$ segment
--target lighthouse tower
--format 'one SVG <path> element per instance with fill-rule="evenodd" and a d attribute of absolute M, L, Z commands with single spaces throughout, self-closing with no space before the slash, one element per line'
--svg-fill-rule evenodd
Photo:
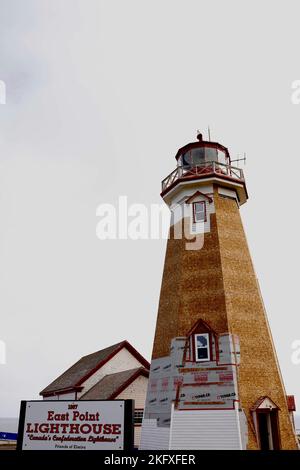
<path fill-rule="evenodd" d="M 292 417 L 293 397 L 286 395 L 259 287 L 251 259 L 238 208 L 247 201 L 248 196 L 243 171 L 232 165 L 228 149 L 218 143 L 203 140 L 199 133 L 198 140 L 179 149 L 176 156 L 177 167 L 162 183 L 162 197 L 171 210 L 172 217 L 164 267 L 148 389 L 141 436 L 141 449 L 298 449 Z"/>

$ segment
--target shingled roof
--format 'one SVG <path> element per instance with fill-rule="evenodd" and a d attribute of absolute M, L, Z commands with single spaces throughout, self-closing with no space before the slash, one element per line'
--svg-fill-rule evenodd
<path fill-rule="evenodd" d="M 115 373 L 109 374 L 104 377 L 80 398 L 82 400 L 95 400 L 99 399 L 102 400 L 113 399 L 117 396 L 126 388 L 137 378 L 140 376 L 149 377 L 149 371 L 143 367 L 138 367 L 140 368 L 136 368 Z"/>
<path fill-rule="evenodd" d="M 149 369 L 150 365 L 138 352 L 132 345 L 125 340 L 121 342 L 96 352 L 83 357 L 62 374 L 39 393 L 44 396 L 51 395 L 55 393 L 78 390 L 81 390 L 81 384 L 96 371 L 101 367 L 124 347 L 147 369 Z"/>

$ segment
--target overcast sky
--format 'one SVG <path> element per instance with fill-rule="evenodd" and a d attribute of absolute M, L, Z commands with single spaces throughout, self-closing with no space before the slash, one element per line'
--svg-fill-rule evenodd
<path fill-rule="evenodd" d="M 241 211 L 273 334 L 287 391 L 296 395 L 300 406 L 299 376 L 300 366 L 291 362 L 292 342 L 300 338 L 299 293 L 299 130 L 300 106 L 291 103 L 292 82 L 300 78 L 299 49 L 299 2 L 246 1 L 105 0 L 0 0 L 0 77 L 7 85 L 7 104 L 0 106 L 0 299 L 1 322 L 0 339 L 7 345 L 7 365 L 0 365 L 0 417 L 17 416 L 20 399 L 36 399 L 40 390 L 82 356 L 127 338 L 146 358 L 150 358 L 156 318 L 166 240 L 133 240 L 100 241 L 96 236 L 96 210 L 100 203 L 116 203 L 119 195 L 126 195 L 131 203 L 160 204 L 160 182 L 175 166 L 174 155 L 179 147 L 195 139 L 196 129 L 206 130 L 209 124 L 212 138 L 229 147 L 233 158 L 247 152 L 246 174 L 250 199 Z"/>

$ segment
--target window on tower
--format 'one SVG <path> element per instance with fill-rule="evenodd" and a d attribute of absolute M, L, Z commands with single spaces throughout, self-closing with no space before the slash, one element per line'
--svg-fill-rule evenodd
<path fill-rule="evenodd" d="M 200 201 L 202 202 L 194 202 L 193 205 L 193 215 L 194 223 L 199 222 L 205 222 L 206 220 L 206 206 L 204 201 Z"/>
<path fill-rule="evenodd" d="M 203 333 L 199 334 L 195 334 L 194 336 L 195 342 L 195 358 L 196 362 L 199 362 L 210 361 L 210 346 L 209 333 Z"/>
<path fill-rule="evenodd" d="M 205 149 L 203 148 L 197 148 L 192 150 L 192 157 L 193 165 L 195 166 L 200 165 L 205 163 Z"/>

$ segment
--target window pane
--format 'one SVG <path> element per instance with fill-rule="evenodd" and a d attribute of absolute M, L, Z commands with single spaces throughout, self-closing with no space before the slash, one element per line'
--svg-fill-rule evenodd
<path fill-rule="evenodd" d="M 195 221 L 198 222 L 204 221 L 205 218 L 203 214 L 195 214 Z"/>
<path fill-rule="evenodd" d="M 223 163 L 221 164 L 225 164 L 226 162 L 226 155 L 224 151 L 218 150 L 218 162 Z"/>
<path fill-rule="evenodd" d="M 141 424 L 143 419 L 143 410 L 135 410 L 134 413 L 134 423 L 137 424 Z"/>
<path fill-rule="evenodd" d="M 200 164 L 204 163 L 205 159 L 205 149 L 203 148 L 197 148 L 192 150 L 192 157 L 194 166 L 200 165 Z"/>
<path fill-rule="evenodd" d="M 195 210 L 197 213 L 200 212 L 204 212 L 204 203 L 200 202 L 196 203 L 195 204 Z"/>
<path fill-rule="evenodd" d="M 198 214 L 200 213 L 195 213 L 195 221 L 198 222 L 204 221 L 205 219 L 204 213 Z"/>
<path fill-rule="evenodd" d="M 213 148 L 206 148 L 205 151 L 205 161 L 208 162 L 217 161 L 217 149 Z"/>
<path fill-rule="evenodd" d="M 198 359 L 208 359 L 208 348 L 206 347 L 204 348 L 197 348 L 197 351 Z"/>
<path fill-rule="evenodd" d="M 191 152 L 189 151 L 184 154 L 183 154 L 182 158 L 182 162 L 183 166 L 191 166 L 192 164 Z"/>
<path fill-rule="evenodd" d="M 208 346 L 208 342 L 207 337 L 206 335 L 197 335 L 197 347 L 199 348 L 203 347 L 207 347 Z"/>

